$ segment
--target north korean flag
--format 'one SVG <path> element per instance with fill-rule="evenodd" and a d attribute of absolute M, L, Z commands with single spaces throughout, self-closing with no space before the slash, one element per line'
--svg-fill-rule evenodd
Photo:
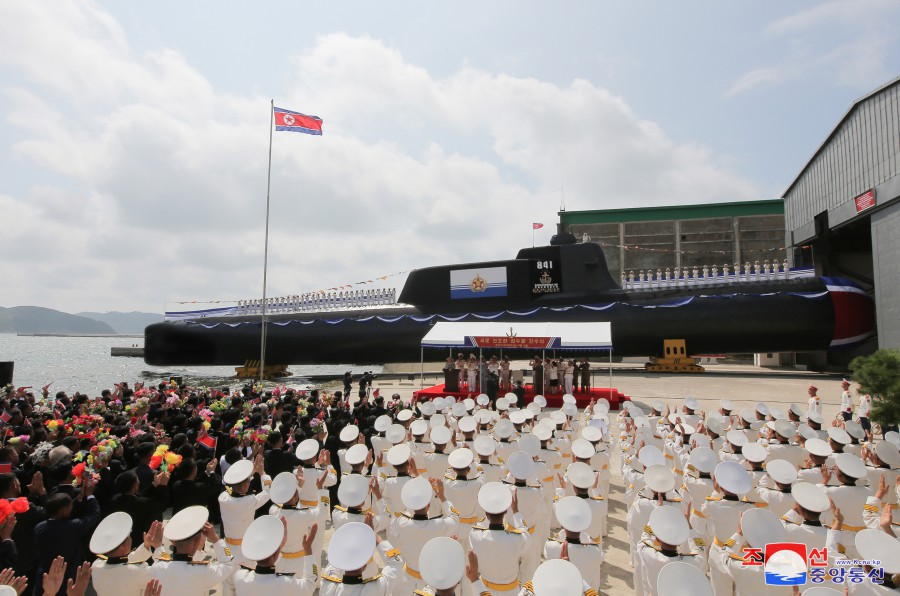
<path fill-rule="evenodd" d="M 275 131 L 284 131 L 299 132 L 314 135 L 322 135 L 322 119 L 316 116 L 312 116 L 280 108 L 274 107 Z"/>

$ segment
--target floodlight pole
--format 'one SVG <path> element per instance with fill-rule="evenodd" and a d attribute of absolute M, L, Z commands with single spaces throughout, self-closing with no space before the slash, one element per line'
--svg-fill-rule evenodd
<path fill-rule="evenodd" d="M 265 231 L 264 250 L 263 293 L 261 315 L 261 338 L 259 375 L 261 385 L 265 377 L 265 363 L 267 332 L 267 315 L 266 311 L 267 291 L 267 262 L 269 230 L 270 202 L 271 167 L 273 129 L 274 107 L 274 98 L 270 102 L 270 136 L 268 161 Z"/>

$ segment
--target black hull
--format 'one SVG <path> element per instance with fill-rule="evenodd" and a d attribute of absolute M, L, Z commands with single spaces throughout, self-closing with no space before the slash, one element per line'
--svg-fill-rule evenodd
<path fill-rule="evenodd" d="M 783 285 L 775 295 L 740 295 L 732 297 L 694 297 L 688 305 L 648 308 L 661 300 L 618 302 L 604 310 L 576 307 L 561 311 L 546 307 L 528 319 L 506 311 L 491 320 L 520 322 L 526 320 L 556 322 L 607 321 L 612 323 L 614 353 L 619 356 L 646 356 L 660 352 L 663 339 L 685 339 L 690 353 L 735 353 L 824 350 L 829 348 L 835 328 L 835 310 L 830 297 L 814 299 L 785 293 Z M 422 323 L 410 318 L 427 316 L 416 308 L 402 309 L 393 308 L 364 313 L 363 321 L 349 316 L 338 323 L 307 317 L 273 316 L 268 326 L 266 362 L 282 364 L 370 363 L 416 361 L 420 356 L 420 342 L 438 316 Z M 218 321 L 204 320 L 203 324 L 170 322 L 160 323 L 148 327 L 145 334 L 145 361 L 154 365 L 239 365 L 250 359 L 259 358 L 261 325 L 258 320 L 248 320 L 240 324 L 234 318 Z M 426 355 L 431 359 L 441 359 L 445 350 L 428 349 Z M 482 320 L 497 313 L 482 313 L 481 317 L 471 313 L 461 320 Z M 805 283 L 803 289 L 809 291 L 811 283 Z M 824 291 L 824 285 L 817 283 L 818 289 Z"/>

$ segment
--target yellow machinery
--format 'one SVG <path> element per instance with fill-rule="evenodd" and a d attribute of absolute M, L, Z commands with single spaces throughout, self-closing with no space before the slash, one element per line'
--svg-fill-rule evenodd
<path fill-rule="evenodd" d="M 235 367 L 236 378 L 244 379 L 260 378 L 259 360 L 247 360 L 243 366 Z M 288 365 L 266 365 L 264 369 L 264 378 L 273 378 L 289 376 Z"/>
<path fill-rule="evenodd" d="M 685 340 L 675 339 L 677 340 L 667 339 L 664 342 L 664 357 L 650 357 L 650 362 L 645 364 L 645 370 L 652 372 L 697 373 L 701 373 L 705 371 L 704 367 L 698 365 L 696 359 L 687 356 Z"/>

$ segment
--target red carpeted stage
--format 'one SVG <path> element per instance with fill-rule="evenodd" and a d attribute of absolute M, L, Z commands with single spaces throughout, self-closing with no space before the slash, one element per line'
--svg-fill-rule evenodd
<path fill-rule="evenodd" d="M 631 399 L 615 389 L 596 387 L 587 392 L 576 391 L 572 393 L 576 398 L 578 408 L 585 408 L 592 399 L 607 398 L 610 403 L 611 410 L 619 409 L 621 402 Z M 448 392 L 444 391 L 445 384 L 441 384 L 413 392 L 413 397 L 417 400 L 425 398 L 432 399 L 439 397 L 454 396 L 458 401 L 470 396 L 468 392 Z M 562 406 L 562 393 L 554 395 L 544 394 L 550 408 L 557 408 Z M 525 385 L 526 392 L 525 399 L 526 404 L 530 403 L 536 394 L 532 385 Z M 502 397 L 505 393 L 499 393 Z"/>

